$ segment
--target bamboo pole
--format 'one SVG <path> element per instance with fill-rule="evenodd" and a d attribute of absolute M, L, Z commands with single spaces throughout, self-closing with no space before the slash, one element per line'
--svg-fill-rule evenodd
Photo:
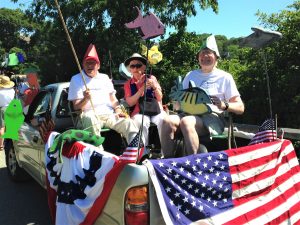
<path fill-rule="evenodd" d="M 79 62 L 76 52 L 74 47 L 70 36 L 64 20 L 60 7 L 57 0 L 54 0 L 56 7 L 58 11 L 59 16 L 61 21 L 69 43 L 74 57 L 78 68 L 79 70 L 86 89 L 87 90 L 88 90 L 87 86 L 86 81 L 82 72 L 82 69 Z M 92 99 L 89 99 L 89 100 L 91 104 L 92 109 L 95 114 L 96 116 L 96 114 L 93 102 L 92 103 Z"/>

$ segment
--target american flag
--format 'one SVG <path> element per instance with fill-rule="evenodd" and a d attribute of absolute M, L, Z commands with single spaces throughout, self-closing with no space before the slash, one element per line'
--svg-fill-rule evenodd
<path fill-rule="evenodd" d="M 159 160 L 148 160 L 144 163 L 147 167 L 156 192 L 162 214 L 166 224 L 214 224 L 218 225 L 223 224 L 231 225 L 250 224 L 256 225 L 267 224 L 300 224 L 300 169 L 293 146 L 289 140 L 284 140 L 217 152 L 206 153 L 179 158 Z"/>
<path fill-rule="evenodd" d="M 127 148 L 121 156 L 117 156 L 104 151 L 100 148 L 81 142 L 68 143 L 64 144 L 62 152 L 63 163 L 58 163 L 57 159 L 59 155 L 57 151 L 60 147 L 54 152 L 48 152 L 59 132 L 51 132 L 45 146 L 45 154 L 46 168 L 47 184 L 48 202 L 51 216 L 55 224 L 70 224 L 74 225 L 79 224 L 93 224 L 101 213 L 108 199 L 112 189 L 120 173 L 128 163 L 135 163 L 138 157 L 137 140 L 140 138 L 138 133 Z M 140 152 L 142 155 L 143 149 L 142 145 Z"/>
<path fill-rule="evenodd" d="M 140 140 L 140 147 L 138 150 L 138 144 L 140 137 L 141 133 L 139 132 L 133 139 L 124 152 L 120 157 L 120 161 L 121 160 L 128 162 L 135 162 L 140 160 L 143 155 L 144 151 L 144 145 L 142 140 Z M 140 155 L 137 157 L 138 153 Z"/>
<path fill-rule="evenodd" d="M 255 135 L 251 140 L 249 144 L 250 145 L 266 142 L 270 142 L 276 140 L 277 136 L 274 119 L 268 119 L 263 122 L 263 123 L 259 128 L 257 133 Z"/>

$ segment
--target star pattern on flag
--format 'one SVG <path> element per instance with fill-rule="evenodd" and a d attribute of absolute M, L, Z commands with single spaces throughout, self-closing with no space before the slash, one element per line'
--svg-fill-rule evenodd
<path fill-rule="evenodd" d="M 169 201 L 166 202 L 166 206 L 171 209 L 172 213 L 176 216 L 178 222 L 183 219 L 182 215 L 193 221 L 209 217 L 233 207 L 231 196 L 232 192 L 231 187 L 231 178 L 226 154 L 222 153 L 212 153 L 203 158 L 195 156 L 188 157 L 185 161 L 179 162 L 180 159 L 172 160 L 151 160 L 152 164 L 157 170 L 157 176 L 161 183 L 161 189 L 165 190 L 164 195 L 168 196 Z"/>
<path fill-rule="evenodd" d="M 259 128 L 257 133 L 255 135 L 251 140 L 249 144 L 250 145 L 261 143 L 270 142 L 276 140 L 277 136 L 275 123 L 274 119 L 268 119 L 263 122 L 263 123 Z"/>

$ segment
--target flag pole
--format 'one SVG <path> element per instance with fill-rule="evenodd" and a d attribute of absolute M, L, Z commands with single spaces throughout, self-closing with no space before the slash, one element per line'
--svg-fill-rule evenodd
<path fill-rule="evenodd" d="M 143 127 L 145 112 L 145 105 L 147 89 L 146 88 L 147 76 L 148 64 L 149 64 L 148 60 L 149 48 L 150 44 L 150 40 L 148 38 L 146 41 L 146 48 L 147 46 L 146 55 L 146 67 L 145 72 L 144 87 L 143 105 L 142 114 L 142 119 L 141 124 L 139 129 L 139 133 L 138 146 L 138 151 L 136 163 L 138 160 L 138 159 L 140 152 L 140 144 L 143 132 Z M 146 144 L 146 143 L 144 143 L 144 150 L 145 152 Z M 146 138 L 145 139 L 146 141 Z"/>
<path fill-rule="evenodd" d="M 269 109 L 270 117 L 272 120 L 273 116 L 272 107 L 271 95 L 270 84 L 268 72 L 266 60 L 266 57 L 263 49 L 261 53 L 263 60 L 264 68 L 266 77 L 267 87 L 267 91 L 268 97 Z"/>
<path fill-rule="evenodd" d="M 109 49 L 109 68 L 110 74 L 110 78 L 113 82 L 112 68 L 112 59 L 111 52 Z"/>
<path fill-rule="evenodd" d="M 276 134 L 275 138 L 272 139 L 275 140 L 276 140 L 278 135 L 277 131 L 278 127 L 277 121 L 278 117 L 277 119 L 277 114 L 275 114 L 275 136 Z"/>

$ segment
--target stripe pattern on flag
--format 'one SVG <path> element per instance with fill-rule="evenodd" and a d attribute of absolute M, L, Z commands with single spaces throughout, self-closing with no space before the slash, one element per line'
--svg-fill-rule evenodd
<path fill-rule="evenodd" d="M 263 122 L 263 123 L 259 128 L 257 133 L 255 135 L 251 140 L 249 144 L 250 145 L 267 142 L 270 142 L 276 140 L 277 136 L 274 119 L 268 119 Z"/>
<path fill-rule="evenodd" d="M 176 159 L 152 160 L 145 162 L 156 191 L 160 207 L 166 224 L 254 224 L 300 224 L 300 167 L 293 146 L 289 140 L 278 141 L 218 152 L 199 154 Z"/>

